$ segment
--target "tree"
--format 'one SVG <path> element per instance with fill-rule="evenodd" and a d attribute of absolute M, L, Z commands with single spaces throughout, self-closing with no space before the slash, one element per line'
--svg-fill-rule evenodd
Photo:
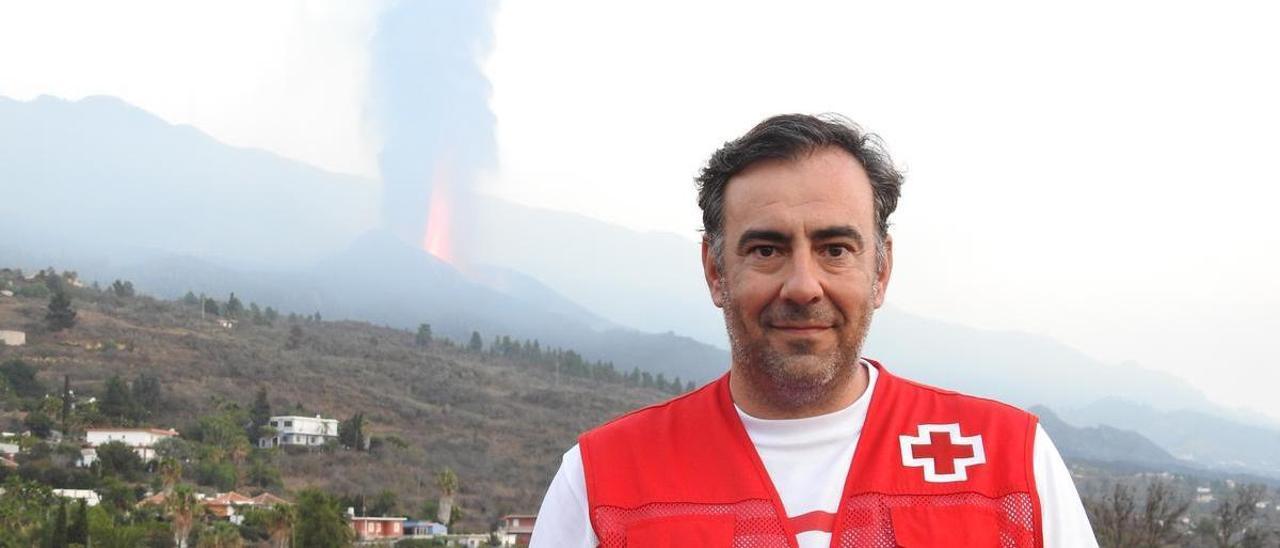
<path fill-rule="evenodd" d="M 1132 487 L 1122 482 L 1116 482 L 1111 492 L 1099 500 L 1086 500 L 1085 505 L 1100 546 L 1111 547 L 1128 547 L 1132 545 L 1133 526 L 1136 509 L 1136 502 Z"/>
<path fill-rule="evenodd" d="M 69 381 L 69 375 L 64 375 L 64 383 L 61 396 L 61 406 L 59 420 L 61 431 L 65 434 L 69 433 L 68 420 L 72 410 L 72 400 Z"/>
<path fill-rule="evenodd" d="M 119 376 L 113 375 L 106 380 L 105 387 L 105 392 L 99 408 L 104 416 L 116 422 L 124 422 L 134 415 L 134 404 L 129 388 Z"/>
<path fill-rule="evenodd" d="M 432 340 L 432 333 L 431 326 L 425 322 L 419 325 L 415 338 L 415 344 L 420 347 L 429 347 Z"/>
<path fill-rule="evenodd" d="M 54 520 L 50 532 L 48 545 L 52 548 L 67 548 L 68 536 L 67 519 L 68 517 L 66 499 L 62 499 L 55 513 Z"/>
<path fill-rule="evenodd" d="M 232 291 L 224 308 L 224 313 L 227 318 L 239 318 L 244 310 L 243 304 L 236 296 Z"/>
<path fill-rule="evenodd" d="M 339 442 L 346 447 L 359 451 L 366 450 L 364 430 L 365 420 L 362 413 L 356 413 L 351 418 L 339 424 Z"/>
<path fill-rule="evenodd" d="M 1178 528 L 1179 519 L 1188 511 L 1191 503 L 1189 498 L 1177 496 L 1169 482 L 1160 480 L 1154 480 L 1147 485 L 1145 500 L 1141 513 L 1137 515 L 1138 520 L 1136 528 L 1136 546 L 1140 548 L 1157 548 L 1176 543 L 1182 537 Z"/>
<path fill-rule="evenodd" d="M 42 439 L 48 438 L 52 432 L 54 427 L 54 422 L 48 415 L 38 410 L 28 413 L 23 422 L 24 426 L 35 436 Z"/>
<path fill-rule="evenodd" d="M 105 474 L 114 475 L 130 481 L 141 471 L 143 464 L 140 458 L 135 452 L 133 448 L 121 441 L 111 441 L 100 445 L 95 449 L 99 468 Z"/>
<path fill-rule="evenodd" d="M 375 496 L 373 502 L 368 508 L 367 515 L 374 516 L 388 516 L 395 512 L 398 505 L 398 498 L 395 492 L 388 489 L 384 489 Z"/>
<path fill-rule="evenodd" d="M 354 533 L 344 518 L 338 500 L 322 491 L 315 489 L 304 489 L 299 494 L 297 506 L 297 525 L 294 545 L 310 548 L 341 548 L 351 546 Z"/>
<path fill-rule="evenodd" d="M 3 377 L 7 384 L 19 398 L 38 398 L 45 394 L 45 388 L 36 377 L 36 369 L 21 360 L 15 359 L 0 364 L 0 377 Z"/>
<path fill-rule="evenodd" d="M 48 513 L 57 500 L 50 487 L 34 481 L 27 481 L 14 474 L 9 476 L 0 489 L 0 540 L 0 546 L 37 546 L 41 544 L 41 533 L 48 519 Z"/>
<path fill-rule="evenodd" d="M 174 540 L 179 548 L 185 548 L 193 526 L 195 519 L 201 508 L 190 486 L 184 485 L 178 485 L 165 499 L 165 509 L 170 518 Z"/>
<path fill-rule="evenodd" d="M 297 325 L 291 326 L 286 344 L 286 349 L 291 350 L 295 350 L 300 347 L 303 339 L 303 333 L 301 328 Z"/>
<path fill-rule="evenodd" d="M 135 296 L 135 292 L 133 284 L 129 281 L 124 281 L 117 279 L 111 285 L 110 290 L 118 297 L 126 298 Z"/>
<path fill-rule="evenodd" d="M 200 300 L 193 292 L 189 290 L 182 298 L 182 302 L 186 305 L 192 306 L 196 306 L 200 304 Z"/>
<path fill-rule="evenodd" d="M 215 521 L 213 525 L 203 530 L 199 536 L 197 548 L 242 548 L 244 544 L 237 526 L 231 523 L 224 521 Z"/>
<path fill-rule="evenodd" d="M 161 384 L 158 378 L 141 372 L 134 381 L 131 388 L 132 417 L 135 421 L 142 422 L 157 414 L 162 404 Z"/>
<path fill-rule="evenodd" d="M 260 386 L 256 393 L 254 401 L 250 409 L 250 415 L 251 423 L 249 437 L 252 441 L 262 437 L 262 428 L 269 423 L 271 415 L 271 407 L 269 402 L 267 389 L 263 386 Z"/>
<path fill-rule="evenodd" d="M 75 325 L 77 313 L 71 306 L 71 300 L 66 291 L 59 284 L 59 289 L 53 292 L 50 298 L 45 318 L 47 326 L 49 330 L 55 332 L 70 328 Z"/>
<path fill-rule="evenodd" d="M 182 465 L 177 459 L 170 457 L 166 457 L 159 463 L 159 470 L 162 483 L 162 492 L 167 495 L 172 492 L 182 477 Z"/>
<path fill-rule="evenodd" d="M 273 548 L 288 548 L 290 538 L 298 519 L 295 509 L 291 505 L 277 503 L 267 511 L 266 526 Z"/>
<path fill-rule="evenodd" d="M 203 309 L 204 313 L 216 316 L 220 315 L 221 311 L 219 305 L 217 301 L 211 298 L 205 297 L 204 302 Z"/>
<path fill-rule="evenodd" d="M 279 317 L 279 313 L 272 306 L 267 306 L 264 311 L 264 318 L 267 325 L 272 325 Z"/>
<path fill-rule="evenodd" d="M 251 322 L 255 325 L 267 325 L 267 323 L 261 309 L 256 302 L 251 302 L 249 308 Z"/>
<path fill-rule="evenodd" d="M 477 353 L 483 351 L 483 341 L 478 331 L 473 331 L 468 346 L 469 351 Z"/>
<path fill-rule="evenodd" d="M 1212 520 L 1198 527 L 1198 532 L 1209 539 L 1217 548 L 1226 548 L 1262 546 L 1268 534 L 1259 522 L 1257 504 L 1264 499 L 1266 492 L 1265 486 L 1257 484 L 1251 484 L 1238 487 L 1220 501 L 1211 514 Z"/>
<path fill-rule="evenodd" d="M 446 525 L 451 525 L 454 497 L 458 489 L 458 479 L 456 475 L 450 468 L 446 467 L 437 474 L 436 479 L 436 485 L 440 492 L 437 514 L 438 521 Z"/>
<path fill-rule="evenodd" d="M 89 523 L 87 501 L 84 499 L 79 499 L 76 508 L 75 513 L 70 522 L 67 533 L 67 542 L 70 544 L 78 544 L 82 546 L 87 546 L 88 540 Z"/>

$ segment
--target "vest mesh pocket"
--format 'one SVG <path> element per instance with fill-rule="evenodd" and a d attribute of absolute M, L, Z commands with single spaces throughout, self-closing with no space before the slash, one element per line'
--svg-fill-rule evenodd
<path fill-rule="evenodd" d="M 851 497 L 846 503 L 846 512 L 840 518 L 838 542 L 834 542 L 833 547 L 906 548 L 964 545 L 965 538 L 974 539 L 979 532 L 983 538 L 995 539 L 988 546 L 1003 548 L 1031 548 L 1037 546 L 1034 509 L 1030 496 L 1025 493 L 1014 493 L 994 498 L 975 493 L 962 493 L 947 495 L 890 495 L 869 493 Z M 916 519 L 932 520 L 932 523 L 904 525 L 900 534 L 895 532 L 894 518 L 899 520 Z M 985 527 L 995 529 L 991 531 L 954 531 L 959 524 L 974 528 Z M 935 528 L 924 535 L 919 531 Z"/>
<path fill-rule="evenodd" d="M 771 548 L 788 546 L 785 529 L 778 519 L 770 502 L 765 500 L 749 500 L 731 504 L 652 503 L 632 509 L 613 507 L 598 507 L 592 513 L 601 548 L 627 548 L 628 528 L 640 526 L 650 530 L 656 523 L 668 520 L 677 523 L 694 518 L 732 518 L 732 538 L 723 546 L 735 548 Z M 680 534 L 679 527 L 671 529 L 672 534 Z M 677 539 L 672 539 L 672 546 L 680 545 Z"/>

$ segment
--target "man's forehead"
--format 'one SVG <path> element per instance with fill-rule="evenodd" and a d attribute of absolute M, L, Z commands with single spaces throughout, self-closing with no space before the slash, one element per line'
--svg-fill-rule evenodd
<path fill-rule="evenodd" d="M 859 162 L 847 152 L 837 148 L 821 149 L 793 160 L 772 160 L 755 164 L 729 180 L 725 192 L 725 225 L 735 225 L 741 229 L 779 229 L 799 223 L 813 227 L 851 224 L 868 228 L 873 221 L 874 197 L 869 178 Z"/>

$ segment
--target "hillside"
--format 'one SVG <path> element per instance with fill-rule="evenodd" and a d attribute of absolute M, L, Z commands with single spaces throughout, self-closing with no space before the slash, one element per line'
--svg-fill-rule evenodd
<path fill-rule="evenodd" d="M 446 466 L 456 471 L 461 484 L 462 529 L 485 531 L 503 513 L 534 511 L 564 452 L 578 433 L 624 411 L 671 395 L 622 382 L 584 379 L 541 362 L 467 350 L 438 338 L 429 348 L 416 347 L 414 333 L 362 323 L 279 319 L 270 327 L 241 321 L 228 330 L 211 315 L 202 319 L 197 307 L 141 296 L 123 298 L 86 288 L 72 291 L 79 322 L 70 331 L 43 333 L 42 320 L 48 299 L 29 297 L 0 297 L 0 329 L 27 330 L 27 346 L 0 348 L 0 362 L 18 358 L 38 368 L 37 378 L 52 390 L 68 374 L 75 392 L 102 396 L 105 379 L 113 375 L 131 379 L 143 372 L 160 379 L 164 406 L 154 426 L 187 429 L 228 399 L 247 406 L 260 386 L 268 389 L 273 413 L 319 414 L 342 419 L 363 412 L 374 440 L 403 440 L 404 444 L 382 443 L 376 451 L 285 452 L 276 456 L 287 493 L 315 485 L 337 494 L 374 496 L 386 488 L 398 493 L 400 512 L 418 515 L 423 501 L 436 498 L 433 475 Z M 7 430 L 22 414 L 6 404 L 0 423 Z M 296 325 L 304 334 L 297 349 L 287 350 L 290 329 Z M 495 334 L 485 333 L 486 348 Z"/>

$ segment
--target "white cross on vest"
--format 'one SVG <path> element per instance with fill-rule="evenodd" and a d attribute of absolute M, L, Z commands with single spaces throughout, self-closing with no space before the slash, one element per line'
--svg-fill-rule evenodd
<path fill-rule="evenodd" d="M 962 436 L 958 423 L 949 424 L 923 424 L 917 425 L 917 436 L 899 435 L 903 463 L 905 467 L 922 467 L 925 481 L 935 483 L 959 482 L 967 480 L 966 467 L 985 464 L 985 455 L 981 435 Z"/>

